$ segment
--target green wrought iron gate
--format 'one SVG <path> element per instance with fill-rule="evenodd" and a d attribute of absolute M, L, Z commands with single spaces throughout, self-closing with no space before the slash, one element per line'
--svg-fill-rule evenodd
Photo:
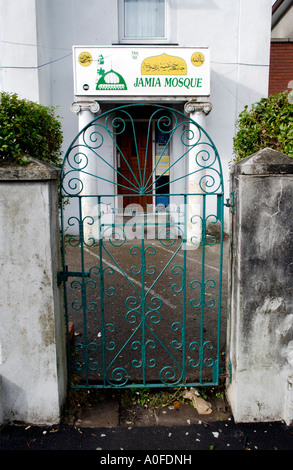
<path fill-rule="evenodd" d="M 193 120 L 172 108 L 142 104 L 121 106 L 101 114 L 84 128 L 75 138 L 65 155 L 60 182 L 62 205 L 61 213 L 63 266 L 58 278 L 58 283 L 63 283 L 67 332 L 68 364 L 71 387 L 151 387 L 191 385 L 214 385 L 219 383 L 221 346 L 220 339 L 223 237 L 224 192 L 221 164 L 217 150 L 207 133 Z M 73 338 L 70 331 L 73 324 L 74 328 Z"/>

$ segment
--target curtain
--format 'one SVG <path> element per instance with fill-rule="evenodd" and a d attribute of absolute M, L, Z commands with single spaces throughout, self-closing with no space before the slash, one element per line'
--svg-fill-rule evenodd
<path fill-rule="evenodd" d="M 165 6 L 166 0 L 124 0 L 124 27 L 125 37 L 143 38 L 160 37 L 165 37 Z"/>

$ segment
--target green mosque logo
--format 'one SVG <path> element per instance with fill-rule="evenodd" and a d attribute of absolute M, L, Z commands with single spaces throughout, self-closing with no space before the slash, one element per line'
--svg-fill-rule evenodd
<path fill-rule="evenodd" d="M 96 90 L 127 90 L 127 87 L 125 81 L 121 75 L 113 70 L 110 70 L 110 71 L 103 74 L 100 78 L 97 83 Z"/>
<path fill-rule="evenodd" d="M 101 68 L 97 70 L 98 74 L 100 77 L 97 82 L 96 89 L 97 90 L 102 90 L 100 91 L 109 90 L 127 90 L 127 86 L 124 79 L 121 74 L 120 74 L 112 69 L 107 72 L 102 68 Z M 97 63 L 101 65 L 104 64 L 104 60 L 102 55 L 100 55 Z"/>

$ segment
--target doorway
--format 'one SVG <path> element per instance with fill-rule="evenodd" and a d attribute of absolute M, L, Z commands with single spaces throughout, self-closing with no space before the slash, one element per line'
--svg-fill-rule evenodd
<path fill-rule="evenodd" d="M 118 195 L 123 195 L 123 209 L 125 210 L 129 206 L 135 204 L 138 212 L 147 212 L 147 205 L 152 202 L 149 197 L 145 194 L 148 186 L 152 186 L 152 170 L 153 164 L 152 139 L 149 138 L 148 127 L 148 121 L 126 121 L 124 132 L 117 135 L 117 166 L 118 174 L 117 178 L 118 188 Z M 139 194 L 137 187 L 145 189 Z"/>
<path fill-rule="evenodd" d="M 129 206 L 130 212 L 134 209 L 138 212 L 163 212 L 167 210 L 170 202 L 170 172 L 171 150 L 171 136 L 167 129 L 170 126 L 171 118 L 168 113 L 162 116 L 156 112 L 155 120 L 149 112 L 141 118 L 141 116 L 128 120 L 117 114 L 116 147 L 117 184 L 118 188 L 117 195 L 122 196 L 120 206 L 125 211 Z"/>

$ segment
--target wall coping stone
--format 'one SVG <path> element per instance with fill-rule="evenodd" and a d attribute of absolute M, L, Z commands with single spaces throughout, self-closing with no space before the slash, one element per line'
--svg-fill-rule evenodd
<path fill-rule="evenodd" d="M 287 155 L 270 148 L 265 148 L 239 161 L 234 163 L 231 167 L 231 174 L 238 175 L 289 175 L 293 174 L 293 158 Z"/>
<path fill-rule="evenodd" d="M 22 165 L 10 163 L 4 164 L 2 167 L 0 163 L 0 181 L 29 181 L 36 180 L 34 181 L 47 180 L 55 180 L 59 179 L 61 169 L 50 164 L 36 159 L 29 156 L 29 163 Z"/>

